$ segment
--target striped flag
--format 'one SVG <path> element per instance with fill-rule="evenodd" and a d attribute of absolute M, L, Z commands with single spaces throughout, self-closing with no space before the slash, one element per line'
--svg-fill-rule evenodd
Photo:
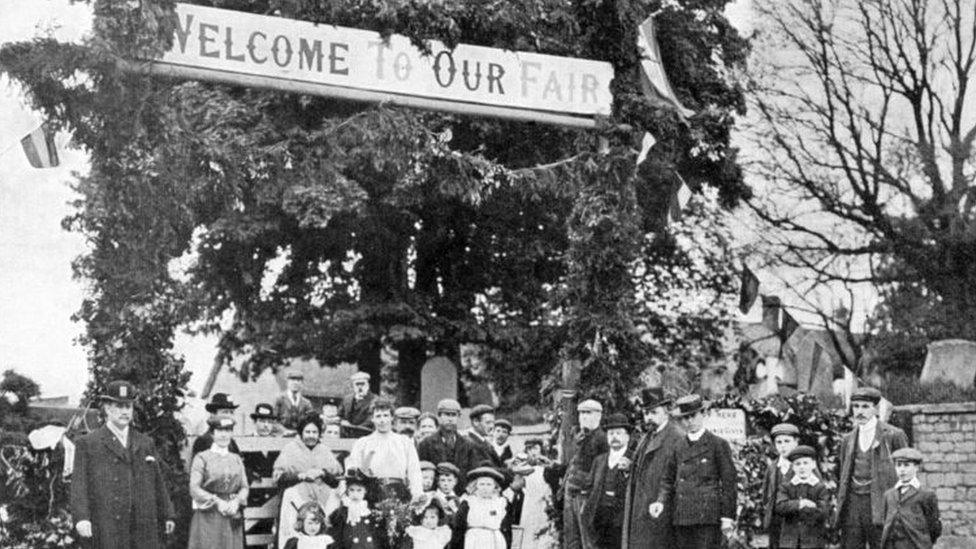
<path fill-rule="evenodd" d="M 645 95 L 653 102 L 675 110 L 682 118 L 686 118 L 694 114 L 694 112 L 682 106 L 677 97 L 671 85 L 664 69 L 660 52 L 654 29 L 653 16 L 650 16 L 642 22 L 638 28 L 638 46 L 642 51 L 642 74 L 641 83 Z"/>
<path fill-rule="evenodd" d="M 56 145 L 54 140 L 55 136 L 54 132 L 50 130 L 47 124 L 43 124 L 21 139 L 21 144 L 24 150 L 26 156 L 31 166 L 35 168 L 47 168 L 59 166 L 59 159 Z"/>

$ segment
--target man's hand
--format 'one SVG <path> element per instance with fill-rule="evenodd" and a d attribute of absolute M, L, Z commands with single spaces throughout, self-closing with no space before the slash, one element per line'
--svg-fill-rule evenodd
<path fill-rule="evenodd" d="M 659 502 L 655 502 L 650 504 L 648 509 L 649 513 L 652 518 L 657 518 L 660 516 L 664 509 L 663 503 Z"/>
<path fill-rule="evenodd" d="M 79 535 L 83 538 L 88 538 L 92 537 L 92 525 L 90 521 L 86 520 L 81 520 L 76 525 L 76 529 Z"/>
<path fill-rule="evenodd" d="M 165 534 L 168 535 L 172 534 L 175 530 L 175 522 L 171 520 L 167 520 L 165 523 Z"/>

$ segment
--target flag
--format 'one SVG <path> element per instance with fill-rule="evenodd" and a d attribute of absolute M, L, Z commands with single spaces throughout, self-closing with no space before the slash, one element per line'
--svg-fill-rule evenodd
<path fill-rule="evenodd" d="M 798 322 L 790 315 L 786 309 L 782 309 L 782 322 L 780 334 L 781 340 L 784 344 L 788 340 L 793 333 L 799 328 Z"/>
<path fill-rule="evenodd" d="M 59 160 L 57 150 L 54 139 L 55 135 L 53 131 L 50 131 L 47 124 L 43 124 L 21 139 L 21 144 L 31 166 L 35 168 L 44 168 L 55 167 L 59 165 Z"/>
<path fill-rule="evenodd" d="M 814 344 L 806 391 L 810 392 L 814 389 L 814 385 L 816 381 L 816 378 L 822 357 L 823 349 L 819 342 L 814 342 Z"/>
<path fill-rule="evenodd" d="M 674 110 L 683 118 L 691 116 L 694 112 L 682 106 L 677 97 L 666 75 L 654 29 L 653 15 L 642 22 L 638 28 L 638 46 L 642 51 L 642 74 L 641 83 L 645 95 L 653 102 Z"/>
<path fill-rule="evenodd" d="M 744 315 L 752 308 L 758 296 L 759 290 L 759 280 L 753 272 L 745 264 L 743 267 L 740 294 L 739 309 Z"/>
<path fill-rule="evenodd" d="M 641 165 L 646 159 L 650 150 L 656 143 L 656 139 L 649 132 L 645 132 L 642 139 L 641 148 L 636 161 L 636 165 Z"/>
<path fill-rule="evenodd" d="M 691 198 L 692 194 L 691 190 L 680 175 L 674 172 L 678 180 L 678 185 L 674 190 L 669 200 L 668 211 L 668 223 L 674 223 L 681 219 L 684 210 Z"/>

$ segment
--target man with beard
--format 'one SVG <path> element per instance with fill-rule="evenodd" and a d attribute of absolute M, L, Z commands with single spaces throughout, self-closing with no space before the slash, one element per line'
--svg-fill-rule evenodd
<path fill-rule="evenodd" d="M 379 396 L 369 391 L 370 375 L 365 372 L 358 372 L 350 375 L 350 381 L 353 392 L 343 398 L 338 412 L 341 422 L 343 436 L 347 438 L 358 438 L 369 434 L 373 428 L 370 422 L 372 402 Z"/>
<path fill-rule="evenodd" d="M 617 549 L 622 547 L 622 530 L 626 492 L 632 464 L 629 445 L 631 424 L 623 414 L 612 414 L 607 419 L 603 427 L 606 433 L 609 451 L 596 457 L 593 464 L 593 483 L 582 513 L 586 521 L 586 525 L 593 547 L 600 549 Z"/>
<path fill-rule="evenodd" d="M 459 420 L 461 408 L 459 403 L 452 399 L 444 399 L 437 404 L 437 417 L 439 424 L 437 432 L 421 440 L 418 445 L 418 453 L 421 460 L 437 463 L 449 462 L 459 468 L 459 478 L 463 478 L 467 472 L 477 464 L 472 462 L 473 449 L 470 440 L 457 432 L 457 425 Z M 459 482 L 458 494 L 462 489 Z"/>
<path fill-rule="evenodd" d="M 602 405 L 597 401 L 591 399 L 582 401 L 577 407 L 579 428 L 575 435 L 563 483 L 564 495 L 563 517 L 564 543 L 565 549 L 579 549 L 592 546 L 581 515 L 582 508 L 592 484 L 591 468 L 595 458 L 609 449 L 604 431 L 599 427 L 602 416 Z"/>
<path fill-rule="evenodd" d="M 649 508 L 658 498 L 667 459 L 680 443 L 683 433 L 674 420 L 670 421 L 671 399 L 666 397 L 662 388 L 648 388 L 643 390 L 640 401 L 647 430 L 636 447 L 632 472 L 628 483 L 624 519 L 622 547 L 629 549 L 670 548 L 674 542 L 673 529 L 671 523 L 670 502 L 664 502 L 665 512 L 656 518 L 650 515 Z"/>
<path fill-rule="evenodd" d="M 884 493 L 895 485 L 898 479 L 891 456 L 895 451 L 908 446 L 906 434 L 902 430 L 878 420 L 878 406 L 882 395 L 877 389 L 866 387 L 855 390 L 851 398 L 851 412 L 856 428 L 842 439 L 839 454 L 841 464 L 837 481 L 837 507 L 834 522 L 841 529 L 842 549 L 863 549 L 866 545 L 872 549 L 879 549 L 884 520 L 883 512 Z"/>
<path fill-rule="evenodd" d="M 105 425 L 76 440 L 70 499 L 72 513 L 78 535 L 88 541 L 93 549 L 128 549 L 134 547 L 160 549 L 164 547 L 163 534 L 171 534 L 175 527 L 175 514 L 159 466 L 159 457 L 150 438 L 130 427 L 134 409 L 135 389 L 129 382 L 113 381 L 107 385 L 101 397 L 103 410 L 106 416 Z"/>
<path fill-rule="evenodd" d="M 354 444 L 347 461 L 347 468 L 359 470 L 368 477 L 375 479 L 383 491 L 385 499 L 395 499 L 405 503 L 423 494 L 423 481 L 417 451 L 412 438 L 392 432 L 393 406 L 390 401 L 381 398 L 373 401 L 371 412 L 371 420 L 375 430 L 367 436 L 358 439 Z"/>

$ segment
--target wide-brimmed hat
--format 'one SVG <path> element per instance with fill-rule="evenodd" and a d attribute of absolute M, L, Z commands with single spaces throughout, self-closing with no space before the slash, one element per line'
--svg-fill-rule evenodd
<path fill-rule="evenodd" d="M 109 401 L 121 403 L 130 403 L 134 401 L 136 397 L 136 391 L 134 385 L 127 381 L 121 380 L 117 380 L 107 384 L 103 393 L 99 395 L 100 399 L 104 401 Z"/>
<path fill-rule="evenodd" d="M 700 395 L 694 394 L 679 397 L 676 402 L 676 407 L 673 413 L 676 417 L 684 417 L 693 415 L 697 413 L 705 411 L 707 408 L 707 404 Z"/>
<path fill-rule="evenodd" d="M 500 486 L 505 480 L 504 475 L 494 468 L 486 466 L 481 466 L 467 472 L 465 481 L 470 482 L 479 478 L 487 477 L 494 479 Z"/>
<path fill-rule="evenodd" d="M 608 431 L 612 429 L 624 429 L 629 433 L 632 429 L 631 423 L 625 415 L 617 413 L 613 413 L 605 418 L 603 427 L 604 431 Z"/>
<path fill-rule="evenodd" d="M 669 405 L 674 401 L 671 398 L 667 397 L 663 389 L 658 387 L 652 388 L 645 388 L 641 390 L 640 401 L 641 407 L 645 409 L 651 409 L 664 406 L 665 407 Z"/>
<path fill-rule="evenodd" d="M 255 411 L 249 415 L 253 421 L 254 420 L 265 419 L 276 420 L 277 416 L 274 411 L 274 408 L 269 403 L 260 403 L 255 406 Z"/>
<path fill-rule="evenodd" d="M 213 413 L 221 409 L 235 409 L 239 406 L 233 402 L 226 393 L 215 393 L 212 397 L 210 402 L 204 406 L 207 412 Z"/>

